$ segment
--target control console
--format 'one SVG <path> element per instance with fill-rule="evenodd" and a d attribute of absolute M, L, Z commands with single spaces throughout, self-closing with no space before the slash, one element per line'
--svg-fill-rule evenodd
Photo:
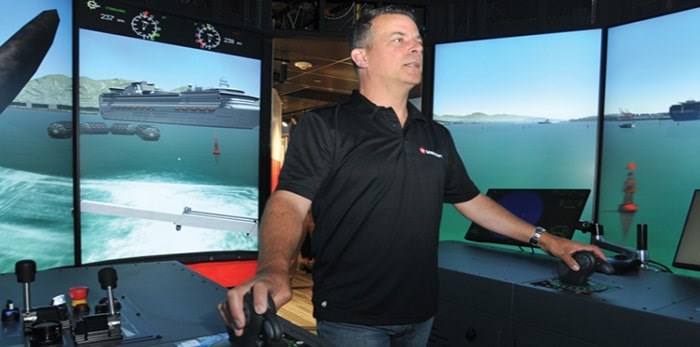
<path fill-rule="evenodd" d="M 91 314 L 87 302 L 87 287 L 76 287 L 68 290 L 73 300 L 71 305 L 67 305 L 64 294 L 53 298 L 51 305 L 45 306 L 33 306 L 31 302 L 31 295 L 30 284 L 35 281 L 36 263 L 31 260 L 20 260 L 15 265 L 15 273 L 18 281 L 23 287 L 24 305 L 21 311 L 14 307 L 14 303 L 9 299 L 3 313 L 2 325 L 4 331 L 12 331 L 21 332 L 27 346 L 62 346 L 66 343 L 65 336 L 70 336 L 74 345 L 101 344 L 122 340 L 119 312 L 115 308 L 112 289 L 116 287 L 117 278 L 116 271 L 112 268 L 105 268 L 99 271 L 99 281 L 108 294 L 107 309 L 104 313 Z"/>
<path fill-rule="evenodd" d="M 223 323 L 215 307 L 221 302 L 217 299 L 228 290 L 176 261 L 161 261 L 77 267 L 55 268 L 37 272 L 35 261 L 21 260 L 15 264 L 15 273 L 0 273 L 1 319 L 0 346 L 16 347 L 101 346 L 129 345 L 135 347 L 285 346 L 329 346 L 321 338 L 277 316 L 275 306 L 269 301 L 270 311 L 258 316 L 252 308 L 252 294 L 246 296 L 249 320 L 255 328 L 240 337 L 233 337 Z M 100 290 L 95 290 L 105 295 L 94 296 L 91 283 L 99 284 Z M 47 304 L 46 306 L 35 305 L 35 301 Z"/>

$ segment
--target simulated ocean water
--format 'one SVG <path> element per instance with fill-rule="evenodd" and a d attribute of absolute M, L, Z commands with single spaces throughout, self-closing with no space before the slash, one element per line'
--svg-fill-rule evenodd
<path fill-rule="evenodd" d="M 107 134 L 81 135 L 77 150 L 79 201 L 86 200 L 114 204 L 147 211 L 180 214 L 187 208 L 197 211 L 253 219 L 258 217 L 258 129 L 229 129 L 158 124 L 152 124 L 160 129 L 161 137 L 158 141 L 145 141 L 136 136 Z M 48 137 L 47 126 L 53 121 L 71 121 L 69 112 L 27 110 L 9 108 L 0 115 L 0 244 L 4 249 L 0 257 L 0 273 L 14 271 L 14 263 L 20 259 L 33 258 L 40 268 L 73 265 L 75 261 L 74 225 L 73 148 L 71 139 L 59 139 Z M 237 230 L 218 230 L 184 226 L 178 231 L 174 222 L 84 212 L 80 214 L 79 237 L 81 242 L 80 257 L 82 263 L 143 256 L 214 251 L 257 250 L 257 238 Z M 81 121 L 103 121 L 96 115 L 82 115 Z M 213 154 L 214 141 L 218 142 L 220 154 Z"/>

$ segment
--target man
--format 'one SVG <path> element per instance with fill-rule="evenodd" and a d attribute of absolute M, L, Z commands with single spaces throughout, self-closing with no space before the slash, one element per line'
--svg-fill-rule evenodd
<path fill-rule="evenodd" d="M 313 300 L 319 335 L 337 346 L 426 346 L 437 304 L 437 253 L 439 225 L 444 202 L 452 203 L 459 212 L 474 222 L 515 239 L 535 244 L 547 252 L 560 258 L 575 271 L 579 268 L 571 254 L 581 250 L 592 250 L 598 257 L 605 258 L 597 247 L 555 237 L 516 217 L 479 191 L 468 176 L 447 129 L 425 117 L 408 102 L 409 91 L 421 82 L 423 57 L 422 37 L 411 13 L 393 6 L 368 11 L 356 24 L 351 43 L 351 56 L 358 74 L 359 88 L 346 103 L 310 112 L 303 116 L 291 140 L 277 190 L 272 194 L 265 209 L 260 229 L 258 271 L 254 278 L 228 292 L 228 301 L 236 328 L 235 333 L 240 335 L 246 322 L 241 310 L 243 295 L 253 287 L 255 312 L 265 312 L 269 292 L 278 308 L 292 298 L 288 270 L 302 239 L 302 223 L 310 206 L 316 223 L 312 243 L 315 258 Z"/>

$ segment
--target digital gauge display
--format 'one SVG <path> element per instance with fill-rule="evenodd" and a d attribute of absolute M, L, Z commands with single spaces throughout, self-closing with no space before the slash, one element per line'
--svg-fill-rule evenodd
<path fill-rule="evenodd" d="M 140 8 L 122 4 L 115 1 L 97 0 L 85 1 L 81 7 L 80 28 L 95 30 L 152 41 L 156 41 L 205 50 L 256 58 L 260 53 L 261 43 L 258 35 L 226 26 L 203 22 L 163 13 L 146 8 Z"/>
<path fill-rule="evenodd" d="M 144 39 L 155 40 L 159 35 L 161 29 L 159 25 L 159 21 L 151 14 L 147 11 L 143 11 L 132 18 L 131 22 L 131 27 L 134 33 Z"/>
<path fill-rule="evenodd" d="M 195 33 L 196 41 L 200 46 L 201 48 L 210 50 L 219 46 L 221 42 L 221 35 L 213 25 L 209 24 L 202 24 L 198 26 Z"/>

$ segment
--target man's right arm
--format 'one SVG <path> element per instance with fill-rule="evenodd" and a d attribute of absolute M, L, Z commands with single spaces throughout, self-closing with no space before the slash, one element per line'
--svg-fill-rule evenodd
<path fill-rule="evenodd" d="M 237 336 L 241 334 L 246 323 L 242 307 L 243 303 L 243 296 L 254 286 L 254 303 L 255 311 L 260 314 L 264 313 L 267 308 L 267 297 L 268 293 L 272 296 L 275 306 L 279 308 L 291 299 L 291 285 L 289 275 L 289 269 L 295 257 L 303 235 L 302 224 L 308 212 L 311 202 L 310 200 L 292 192 L 282 190 L 278 190 L 271 195 L 264 210 L 259 232 L 259 243 L 258 262 L 256 274 L 252 279 L 229 290 L 227 294 L 227 298 L 236 329 L 233 329 Z"/>

